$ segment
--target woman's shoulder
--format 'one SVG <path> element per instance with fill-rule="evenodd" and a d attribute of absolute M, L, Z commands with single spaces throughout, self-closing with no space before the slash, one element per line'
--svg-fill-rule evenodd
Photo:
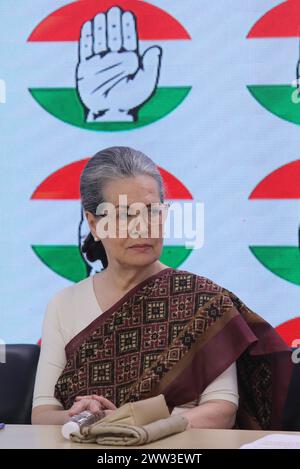
<path fill-rule="evenodd" d="M 222 292 L 226 293 L 228 290 L 222 286 L 212 279 L 202 275 L 192 272 L 188 270 L 180 269 L 173 269 L 175 276 L 179 275 L 183 277 L 183 280 L 185 276 L 188 284 L 190 281 L 190 286 L 197 289 L 208 289 L 217 293 L 222 293 Z"/>
<path fill-rule="evenodd" d="M 186 270 L 180 269 L 174 269 L 174 272 L 179 274 L 183 276 L 183 281 L 185 276 L 187 279 L 185 283 L 187 292 L 189 289 L 196 294 L 200 298 L 208 299 L 215 295 L 222 298 L 224 302 L 228 305 L 232 305 L 239 310 L 241 310 L 253 313 L 240 297 L 233 292 L 227 288 L 221 285 L 215 281 L 207 277 Z M 181 285 L 185 284 L 181 281 Z"/>
<path fill-rule="evenodd" d="M 69 285 L 59 290 L 52 296 L 48 302 L 44 316 L 44 323 L 43 330 L 54 331 L 60 334 L 63 339 L 64 344 L 67 344 L 72 338 L 75 335 L 89 323 L 94 319 L 94 313 L 95 309 L 91 299 L 91 277 L 87 277 L 79 282 Z"/>
<path fill-rule="evenodd" d="M 58 307 L 59 309 L 66 310 L 66 308 L 73 307 L 83 300 L 89 295 L 91 282 L 91 277 L 87 277 L 75 283 L 62 288 L 55 293 L 52 297 L 49 302 L 50 303 Z"/>

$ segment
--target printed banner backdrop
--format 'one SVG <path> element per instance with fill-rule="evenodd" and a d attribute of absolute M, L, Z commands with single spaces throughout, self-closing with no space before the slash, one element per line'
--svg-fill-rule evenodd
<path fill-rule="evenodd" d="M 288 343 L 300 338 L 300 98 L 296 80 L 299 73 L 300 0 L 275 1 L 271 0 L 98 0 L 0 0 L 0 66 L 1 230 L 0 234 L 1 256 L 0 338 L 8 343 L 36 343 L 40 338 L 42 321 L 48 301 L 57 291 L 94 273 L 100 266 L 87 264 L 80 254 L 79 246 L 87 232 L 87 225 L 82 216 L 79 193 L 79 175 L 90 157 L 103 148 L 116 145 L 131 146 L 148 154 L 158 165 L 166 185 L 168 202 L 204 203 L 204 245 L 200 248 L 186 247 L 184 239 L 166 239 L 161 260 L 171 266 L 206 276 L 237 294 L 247 305 L 277 328 Z"/>

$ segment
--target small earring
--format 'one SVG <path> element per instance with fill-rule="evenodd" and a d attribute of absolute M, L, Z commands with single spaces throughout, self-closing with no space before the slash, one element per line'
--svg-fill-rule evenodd
<path fill-rule="evenodd" d="M 98 239 L 95 235 L 94 240 L 94 241 L 98 241 Z"/>

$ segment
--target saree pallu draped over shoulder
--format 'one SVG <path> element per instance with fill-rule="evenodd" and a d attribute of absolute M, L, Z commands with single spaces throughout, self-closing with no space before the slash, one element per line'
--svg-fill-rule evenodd
<path fill-rule="evenodd" d="M 261 429 L 280 429 L 282 424 L 282 414 L 293 367 L 289 349 L 271 325 L 248 308 L 236 295 L 206 278 L 183 270 L 167 268 L 153 275 L 130 290 L 124 297 L 98 317 L 67 344 L 66 351 L 67 363 L 55 386 L 55 396 L 67 410 L 71 407 L 77 395 L 96 394 L 105 396 L 118 407 L 130 401 L 145 399 L 163 393 L 170 409 L 196 399 L 213 380 L 236 360 L 240 400 L 236 422 L 236 428 Z"/>

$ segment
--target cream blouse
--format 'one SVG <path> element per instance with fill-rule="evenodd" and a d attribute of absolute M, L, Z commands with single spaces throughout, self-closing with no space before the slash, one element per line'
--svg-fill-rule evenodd
<path fill-rule="evenodd" d="M 54 387 L 66 364 L 65 346 L 69 343 L 71 339 L 84 329 L 103 312 L 100 307 L 93 287 L 93 275 L 82 280 L 61 290 L 52 297 L 48 303 L 43 322 L 41 351 L 37 369 L 33 400 L 33 407 L 44 405 L 52 405 L 63 406 L 54 396 Z M 235 361 L 208 386 L 196 400 L 174 408 L 172 413 L 180 413 L 186 409 L 203 403 L 213 399 L 220 399 L 232 402 L 238 407 L 238 392 L 236 366 Z"/>

